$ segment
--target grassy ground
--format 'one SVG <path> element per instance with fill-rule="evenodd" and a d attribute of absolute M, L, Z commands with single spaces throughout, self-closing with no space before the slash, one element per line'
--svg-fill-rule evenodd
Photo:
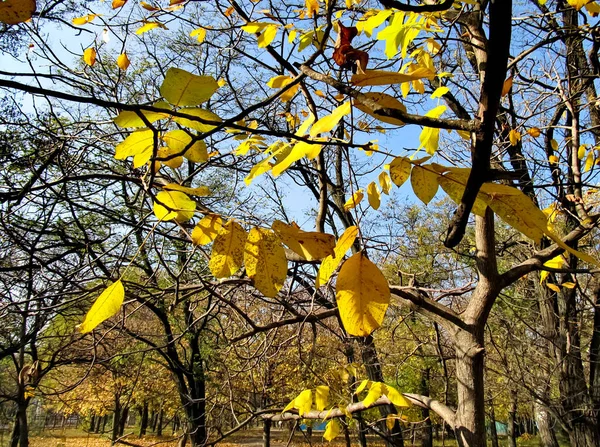
<path fill-rule="evenodd" d="M 107 435 L 89 434 L 81 430 L 67 429 L 50 430 L 39 436 L 33 436 L 30 441 L 30 447 L 107 447 L 111 445 Z M 262 433 L 260 429 L 254 429 L 237 433 L 218 445 L 224 447 L 258 447 L 262 446 Z M 133 433 L 123 439 L 129 443 L 145 447 L 177 447 L 177 439 L 171 436 L 165 436 L 160 438 L 153 436 L 148 436 L 140 439 Z M 321 433 L 314 433 L 309 444 L 304 436 L 297 432 L 289 445 L 295 447 L 346 447 L 342 437 L 330 443 L 324 442 Z M 272 447 L 283 447 L 288 445 L 289 434 L 288 430 L 272 430 Z M 519 439 L 518 447 L 537 447 L 540 443 L 536 436 L 529 439 Z M 368 447 L 383 447 L 384 443 L 375 438 L 369 438 Z M 445 440 L 444 447 L 456 447 L 456 442 L 452 440 Z M 0 445 L 6 445 L 9 439 L 0 439 Z M 438 440 L 433 443 L 437 447 L 442 447 L 442 442 Z M 500 439 L 500 446 L 506 446 L 506 440 Z M 358 445 L 355 438 L 351 445 Z M 407 442 L 406 447 L 411 447 Z"/>

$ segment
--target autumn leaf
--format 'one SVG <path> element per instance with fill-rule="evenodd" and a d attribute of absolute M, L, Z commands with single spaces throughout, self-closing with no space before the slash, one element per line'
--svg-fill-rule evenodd
<path fill-rule="evenodd" d="M 406 114 L 406 108 L 399 100 L 392 96 L 381 92 L 368 92 L 364 94 L 364 96 L 378 105 L 385 108 L 393 109 L 397 109 Z M 374 112 L 374 110 L 365 104 L 357 100 L 354 103 L 354 107 L 380 121 L 397 126 L 404 126 L 404 122 L 397 118 L 382 115 Z"/>
<path fill-rule="evenodd" d="M 416 165 L 412 168 L 411 179 L 411 185 L 416 196 L 427 205 L 433 198 L 437 192 L 438 188 L 438 175 L 430 169 L 430 165 L 420 166 Z"/>
<path fill-rule="evenodd" d="M 341 428 L 339 422 L 335 419 L 331 419 L 327 424 L 324 431 L 323 438 L 327 441 L 331 441 L 337 437 L 341 432 Z"/>
<path fill-rule="evenodd" d="M 516 146 L 521 139 L 521 135 L 520 132 L 514 129 L 511 129 L 509 133 L 509 140 L 512 146 Z"/>
<path fill-rule="evenodd" d="M 220 117 L 214 113 L 202 108 L 191 107 L 187 108 L 183 108 L 179 109 L 179 112 L 198 118 L 201 120 L 211 121 L 219 123 L 222 121 Z M 207 124 L 199 121 L 181 117 L 173 117 L 174 121 L 181 125 L 197 131 L 201 133 L 208 132 L 214 129 L 216 126 L 212 124 Z"/>
<path fill-rule="evenodd" d="M 309 232 L 303 231 L 294 225 L 289 225 L 281 221 L 277 220 L 272 223 L 272 228 L 282 241 L 286 245 L 297 254 L 308 261 L 320 260 L 326 257 L 334 254 L 335 238 L 333 235 L 319 232 Z"/>
<path fill-rule="evenodd" d="M 186 158 L 191 161 L 197 163 L 202 163 L 208 160 L 207 148 L 206 144 L 203 140 L 199 140 L 191 144 L 192 140 L 192 136 L 186 131 L 179 129 L 175 129 L 164 134 L 161 138 L 174 153 L 182 154 Z M 185 147 L 190 147 L 184 151 Z"/>
<path fill-rule="evenodd" d="M 392 160 L 389 166 L 390 176 L 392 181 L 396 186 L 400 187 L 410 177 L 412 165 L 409 159 L 405 157 L 397 157 Z"/>
<path fill-rule="evenodd" d="M 194 216 L 196 205 L 195 201 L 191 200 L 183 191 L 170 190 L 172 191 L 167 190 L 156 193 L 156 200 L 154 203 L 154 213 L 159 220 L 164 221 L 172 220 L 174 219 L 179 222 L 183 222 L 189 220 Z"/>
<path fill-rule="evenodd" d="M 159 28 L 167 29 L 167 28 L 164 24 L 157 22 L 148 22 L 144 24 L 144 25 L 137 29 L 135 33 L 139 35 L 143 34 L 151 30 L 157 28 L 161 27 Z"/>
<path fill-rule="evenodd" d="M 321 411 L 325 409 L 328 403 L 328 401 L 330 390 L 329 386 L 320 385 L 316 387 L 315 392 L 315 404 L 317 411 Z"/>
<path fill-rule="evenodd" d="M 332 113 L 321 118 L 315 123 L 313 125 L 310 131 L 310 136 L 315 137 L 319 134 L 329 132 L 335 128 L 335 127 L 344 116 L 350 113 L 351 107 L 351 103 L 348 101 L 334 109 Z"/>
<path fill-rule="evenodd" d="M 83 54 L 83 60 L 87 65 L 92 66 L 95 64 L 96 60 L 96 56 L 97 54 L 95 48 L 91 47 L 91 48 L 86 49 Z"/>
<path fill-rule="evenodd" d="M 198 42 L 201 43 L 205 40 L 206 34 L 206 29 L 204 28 L 198 28 L 190 32 L 190 37 L 196 37 Z"/>
<path fill-rule="evenodd" d="M 508 77 L 504 82 L 501 94 L 502 97 L 507 95 L 510 91 L 512 87 L 513 83 L 513 77 L 512 75 Z"/>
<path fill-rule="evenodd" d="M 0 2 L 0 21 L 8 25 L 13 25 L 27 21 L 32 17 L 36 9 L 36 0 L 4 0 Z"/>
<path fill-rule="evenodd" d="M 149 161 L 152 156 L 154 145 L 154 132 L 149 129 L 144 129 L 142 130 L 134 131 L 122 142 L 117 145 L 115 149 L 115 159 L 119 160 L 123 160 L 131 156 L 134 156 L 133 167 L 136 168 L 142 166 Z"/>
<path fill-rule="evenodd" d="M 439 141 L 439 128 L 424 127 L 419 137 L 420 141 L 419 149 L 424 147 L 428 154 L 433 155 L 436 151 L 438 147 Z M 435 118 L 439 118 L 444 112 L 446 110 L 446 106 L 440 105 L 426 113 L 425 116 Z"/>
<path fill-rule="evenodd" d="M 124 300 L 124 287 L 119 279 L 106 289 L 102 293 L 96 300 L 86 315 L 84 320 L 81 324 L 77 326 L 78 330 L 82 333 L 87 333 L 91 331 L 104 321 L 118 313 Z"/>
<path fill-rule="evenodd" d="M 130 61 L 126 53 L 122 53 L 117 58 L 117 62 L 116 60 L 118 67 L 122 70 L 127 70 L 130 64 Z"/>
<path fill-rule="evenodd" d="M 267 229 L 254 227 L 250 232 L 245 245 L 244 254 L 244 261 L 246 268 L 247 275 L 253 280 L 253 284 L 265 297 L 275 297 L 282 287 L 287 275 L 287 260 L 284 249 L 280 240 L 275 233 Z"/>
<path fill-rule="evenodd" d="M 342 266 L 336 283 L 336 298 L 341 320 L 345 329 L 350 335 L 359 336 L 367 336 L 381 325 L 390 300 L 390 291 L 387 281 L 379 269 L 360 251 L 348 259 Z"/>
<path fill-rule="evenodd" d="M 318 14 L 319 10 L 319 4 L 318 0 L 305 0 L 305 4 L 308 18 L 311 18 L 317 14 Z"/>
<path fill-rule="evenodd" d="M 87 14 L 87 15 L 80 17 L 79 17 L 72 19 L 72 24 L 79 26 L 84 25 L 93 21 L 97 16 L 96 14 Z"/>
<path fill-rule="evenodd" d="M 399 84 L 425 78 L 432 79 L 435 74 L 428 70 L 416 70 L 409 74 L 396 72 L 377 70 L 366 70 L 365 73 L 357 73 L 352 76 L 351 81 L 355 86 L 374 86 L 395 84 Z"/>
<path fill-rule="evenodd" d="M 298 414 L 301 416 L 311 411 L 313 398 L 312 394 L 312 390 L 308 389 L 303 391 L 284 408 L 283 412 L 286 412 L 294 408 L 298 410 Z"/>
<path fill-rule="evenodd" d="M 173 67 L 168 70 L 165 78 L 160 88 L 161 95 L 170 103 L 177 106 L 193 106 L 198 105 L 208 100 L 219 87 L 215 79 L 211 76 L 199 76 L 178 68 Z"/>
<path fill-rule="evenodd" d="M 199 221 L 193 230 L 191 236 L 193 243 L 197 245 L 206 245 L 212 242 L 217 236 L 222 226 L 222 220 L 220 216 L 213 214 L 207 215 Z"/>
<path fill-rule="evenodd" d="M 382 171 L 379 175 L 378 177 L 379 183 L 384 194 L 388 195 L 392 188 L 392 183 L 390 175 L 385 171 Z"/>
<path fill-rule="evenodd" d="M 379 191 L 375 182 L 371 182 L 367 187 L 367 191 L 368 201 L 370 205 L 374 210 L 378 210 L 380 206 L 381 200 L 381 196 L 380 191 Z"/>
<path fill-rule="evenodd" d="M 214 240 L 211 257 L 208 265 L 211 272 L 215 278 L 225 278 L 231 276 L 237 272 L 243 263 L 244 257 L 244 250 L 247 234 L 243 227 L 235 221 L 231 220 L 222 226 Z"/>
<path fill-rule="evenodd" d="M 343 207 L 346 212 L 356 207 L 362 200 L 364 196 L 363 190 L 361 189 L 360 189 L 353 193 L 353 194 L 345 203 Z"/>
<path fill-rule="evenodd" d="M 316 288 L 327 283 L 333 273 L 341 263 L 345 254 L 352 246 L 358 234 L 358 230 L 356 226 L 352 226 L 347 228 L 338 240 L 334 249 L 334 256 L 330 255 L 323 259 L 316 278 Z"/>
<path fill-rule="evenodd" d="M 540 129 L 536 127 L 533 127 L 529 129 L 528 128 L 527 132 L 531 137 L 536 138 L 540 136 L 541 135 L 541 131 Z"/>

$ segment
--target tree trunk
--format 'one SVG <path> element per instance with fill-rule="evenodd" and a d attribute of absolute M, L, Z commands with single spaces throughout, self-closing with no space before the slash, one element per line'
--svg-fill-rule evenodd
<path fill-rule="evenodd" d="M 113 421 L 111 439 L 111 445 L 114 445 L 119 436 L 121 409 L 120 400 L 118 396 L 115 396 L 115 404 L 113 416 Z"/>
<path fill-rule="evenodd" d="M 20 423 L 18 411 L 15 415 L 13 428 L 11 437 L 10 446 L 11 447 L 18 447 L 20 431 Z"/>
<path fill-rule="evenodd" d="M 92 432 L 93 432 L 95 428 L 96 422 L 96 417 L 93 413 L 90 417 L 90 421 L 89 430 L 87 431 Z"/>
<path fill-rule="evenodd" d="M 15 417 L 15 424 L 13 428 L 12 436 L 11 441 L 11 447 L 17 447 L 17 445 L 21 447 L 29 447 L 27 413 L 28 401 L 22 401 L 18 403 L 17 413 Z"/>
<path fill-rule="evenodd" d="M 433 433 L 432 424 L 430 416 L 430 410 L 427 408 L 422 408 L 421 411 L 423 422 L 421 438 L 421 447 L 433 447 Z M 431 368 L 425 368 L 421 373 L 420 395 L 429 396 L 429 390 L 430 376 Z"/>
<path fill-rule="evenodd" d="M 499 447 L 498 435 L 497 433 L 496 424 L 495 411 L 494 406 L 493 399 L 490 398 L 490 432 L 492 447 Z"/>
<path fill-rule="evenodd" d="M 148 403 L 144 402 L 141 412 L 140 428 L 139 435 L 140 438 L 145 435 L 146 435 L 148 423 L 148 418 L 149 414 L 148 407 Z"/>
<path fill-rule="evenodd" d="M 552 417 L 543 403 L 536 400 L 534 403 L 535 417 L 540 436 L 541 447 L 559 447 L 559 446 L 552 424 Z"/>
<path fill-rule="evenodd" d="M 263 447 L 270 447 L 271 439 L 271 422 L 273 422 L 269 419 L 264 419 L 263 422 Z"/>
<path fill-rule="evenodd" d="M 129 413 L 129 407 L 124 407 L 126 408 L 123 408 L 119 422 L 119 436 L 123 436 L 125 428 L 126 427 Z"/>
<path fill-rule="evenodd" d="M 518 398 L 516 389 L 511 392 L 510 404 L 508 412 L 507 437 L 508 447 L 517 447 L 516 440 L 516 424 L 517 402 L 517 398 Z"/>
<path fill-rule="evenodd" d="M 164 412 L 162 406 L 161 407 L 157 416 L 156 433 L 157 436 L 162 436 L 163 432 L 163 422 Z"/>
<path fill-rule="evenodd" d="M 456 414 L 456 424 L 455 429 L 457 441 L 460 447 L 486 447 L 485 415 L 484 384 L 483 380 L 484 370 L 483 340 L 478 340 L 476 336 L 461 329 L 456 336 L 456 372 L 458 404 Z"/>

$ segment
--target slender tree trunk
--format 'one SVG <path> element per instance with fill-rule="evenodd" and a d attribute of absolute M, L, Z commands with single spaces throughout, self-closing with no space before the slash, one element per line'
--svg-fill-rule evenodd
<path fill-rule="evenodd" d="M 544 447 L 559 447 L 558 441 L 552 425 L 552 417 L 548 410 L 542 402 L 536 400 L 534 404 L 535 416 L 536 422 L 539 430 L 541 446 Z"/>
<path fill-rule="evenodd" d="M 119 436 L 119 432 L 121 416 L 121 408 L 119 396 L 115 395 L 114 411 L 113 416 L 113 421 L 111 439 L 111 444 L 114 445 Z"/>
<path fill-rule="evenodd" d="M 119 436 L 123 436 L 125 428 L 127 424 L 127 420 L 129 415 L 129 407 L 126 407 L 122 410 L 119 422 Z"/>
<path fill-rule="evenodd" d="M 422 408 L 421 411 L 422 419 L 424 420 L 422 428 L 421 443 L 421 447 L 433 447 L 433 435 L 432 424 L 430 416 L 430 410 L 427 408 Z M 429 388 L 431 368 L 425 368 L 421 373 L 421 380 L 420 393 L 425 396 L 429 396 Z"/>
<path fill-rule="evenodd" d="M 457 441 L 460 447 L 486 447 L 485 415 L 484 384 L 483 380 L 484 372 L 483 340 L 479 340 L 472 334 L 461 329 L 456 336 L 456 370 L 458 405 L 456 415 L 456 425 L 455 429 Z"/>
<path fill-rule="evenodd" d="M 516 440 L 516 424 L 517 402 L 517 397 L 518 397 L 516 389 L 511 392 L 510 404 L 508 412 L 507 437 L 508 447 L 517 447 Z"/>
<path fill-rule="evenodd" d="M 269 419 L 264 419 L 263 422 L 263 447 L 270 447 L 271 441 L 271 425 L 272 421 Z"/>
<path fill-rule="evenodd" d="M 18 411 L 15 415 L 12 433 L 11 436 L 10 447 L 18 447 L 20 432 L 20 421 Z"/>
<path fill-rule="evenodd" d="M 148 403 L 144 402 L 141 412 L 140 428 L 139 435 L 140 438 L 145 435 L 146 435 L 148 423 L 148 418 L 149 414 L 148 407 Z"/>
<path fill-rule="evenodd" d="M 164 412 L 162 406 L 161 407 L 157 416 L 156 433 L 157 436 L 162 436 L 163 432 L 163 424 Z"/>
<path fill-rule="evenodd" d="M 496 424 L 495 411 L 494 406 L 493 399 L 490 398 L 490 411 L 489 415 L 490 419 L 490 434 L 492 445 L 492 447 L 499 447 L 498 435 L 497 433 Z"/>

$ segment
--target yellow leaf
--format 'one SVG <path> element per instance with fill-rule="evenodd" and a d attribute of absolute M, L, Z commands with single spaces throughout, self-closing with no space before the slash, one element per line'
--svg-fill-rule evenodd
<path fill-rule="evenodd" d="M 159 220 L 166 221 L 174 219 L 179 222 L 187 221 L 193 218 L 196 206 L 196 203 L 184 193 L 180 191 L 162 191 L 156 194 L 156 200 L 154 204 L 154 213 Z"/>
<path fill-rule="evenodd" d="M 122 70 L 127 70 L 130 64 L 130 61 L 126 53 L 122 53 L 117 57 L 117 61 L 116 62 L 118 67 Z"/>
<path fill-rule="evenodd" d="M 552 139 L 551 142 L 551 146 L 554 151 L 557 151 L 559 147 L 558 142 L 554 139 Z"/>
<path fill-rule="evenodd" d="M 590 1 L 584 5 L 588 13 L 593 17 L 598 17 L 599 14 L 600 16 L 600 5 L 594 1 Z"/>
<path fill-rule="evenodd" d="M 222 227 L 222 220 L 220 216 L 214 214 L 210 214 L 201 219 L 197 224 L 193 230 L 191 236 L 193 243 L 197 245 L 204 245 L 208 244 L 214 240 Z"/>
<path fill-rule="evenodd" d="M 355 86 L 371 86 L 395 84 L 399 84 L 413 81 L 425 78 L 433 79 L 436 73 L 423 69 L 418 69 L 409 74 L 378 70 L 366 70 L 365 73 L 357 73 L 352 76 L 351 81 Z"/>
<path fill-rule="evenodd" d="M 439 128 L 424 127 L 420 135 L 420 144 L 419 149 L 424 147 L 428 154 L 433 155 L 436 151 L 438 147 L 439 141 Z M 446 106 L 440 105 L 426 113 L 425 116 L 435 118 L 439 118 L 443 114 L 446 109 Z"/>
<path fill-rule="evenodd" d="M 381 200 L 381 196 L 379 191 L 375 182 L 371 182 L 368 186 L 367 189 L 368 201 L 371 207 L 375 210 L 377 210 L 380 206 Z"/>
<path fill-rule="evenodd" d="M 270 23 L 260 22 L 249 22 L 247 23 L 241 27 L 242 30 L 250 34 L 254 34 L 260 32 L 266 28 L 269 24 Z"/>
<path fill-rule="evenodd" d="M 389 431 L 393 429 L 396 422 L 397 416 L 396 414 L 388 414 L 386 417 L 386 425 Z"/>
<path fill-rule="evenodd" d="M 198 28 L 190 32 L 190 37 L 196 37 L 198 42 L 201 43 L 205 40 L 206 34 L 206 29 L 204 28 Z"/>
<path fill-rule="evenodd" d="M 304 136 L 308 130 L 309 127 L 313 124 L 315 120 L 315 116 L 311 113 L 309 115 L 304 122 L 303 122 L 295 133 L 295 135 L 300 136 Z"/>
<path fill-rule="evenodd" d="M 192 136 L 185 131 L 180 129 L 176 129 L 168 132 L 162 136 L 162 139 L 173 152 L 174 153 L 181 154 L 189 160 L 195 163 L 202 163 L 208 160 L 207 148 L 206 143 L 202 140 L 197 141 L 183 153 L 184 149 L 189 146 L 192 141 Z"/>
<path fill-rule="evenodd" d="M 390 300 L 390 291 L 387 281 L 379 269 L 360 251 L 348 259 L 342 266 L 337 280 L 336 291 L 336 298 L 341 320 L 345 329 L 350 335 L 359 336 L 367 336 L 381 325 Z"/>
<path fill-rule="evenodd" d="M 384 9 L 377 12 L 378 13 L 367 18 L 366 13 L 364 17 L 355 24 L 359 32 L 364 32 L 367 37 L 371 37 L 373 30 L 383 24 L 386 19 L 393 13 L 392 9 Z M 351 5 L 346 8 L 350 9 Z M 351 0 L 347 0 L 351 2 L 352 4 Z M 368 19 L 364 20 L 366 18 Z"/>
<path fill-rule="evenodd" d="M 394 388 L 388 385 L 387 384 L 385 393 L 389 400 L 397 407 L 403 408 L 407 408 L 411 406 L 411 403 L 399 392 Z"/>
<path fill-rule="evenodd" d="M 79 26 L 84 25 L 93 21 L 97 16 L 96 14 L 87 14 L 87 15 L 80 17 L 74 18 L 72 21 L 73 24 Z"/>
<path fill-rule="evenodd" d="M 211 121 L 221 123 L 221 118 L 212 112 L 201 108 L 191 108 L 183 108 L 179 110 L 179 112 L 196 117 L 202 120 Z M 214 129 L 216 126 L 212 124 L 208 124 L 198 121 L 186 118 L 178 117 L 173 117 L 174 121 L 183 126 L 188 127 L 202 133 L 207 132 Z"/>
<path fill-rule="evenodd" d="M 268 24 L 258 37 L 257 41 L 259 48 L 264 48 L 271 44 L 275 37 L 277 33 L 278 25 L 274 24 Z"/>
<path fill-rule="evenodd" d="M 340 238 L 338 240 L 334 249 L 334 256 L 329 255 L 323 260 L 319 269 L 316 280 L 316 286 L 317 288 L 327 283 L 334 272 L 342 261 L 345 254 L 352 246 L 358 234 L 358 230 L 356 226 L 352 226 L 347 228 Z"/>
<path fill-rule="evenodd" d="M 267 82 L 267 85 L 272 88 L 282 88 L 286 86 L 294 80 L 291 77 L 286 75 L 280 75 L 272 78 Z M 296 84 L 281 94 L 279 98 L 284 102 L 291 100 L 298 90 L 301 84 Z"/>
<path fill-rule="evenodd" d="M 319 10 L 319 5 L 318 0 L 305 0 L 305 4 L 308 18 L 312 18 L 315 14 L 318 14 Z"/>
<path fill-rule="evenodd" d="M 161 9 L 159 8 L 149 4 L 146 2 L 143 1 L 139 4 L 145 9 L 152 12 L 158 11 Z"/>
<path fill-rule="evenodd" d="M 370 387 L 372 383 L 370 380 L 363 380 L 359 385 L 356 390 L 354 394 L 358 394 L 368 387 Z"/>
<path fill-rule="evenodd" d="M 536 138 L 540 136 L 541 135 L 541 131 L 540 129 L 536 127 L 533 127 L 529 129 L 528 128 L 527 132 L 531 137 Z"/>
<path fill-rule="evenodd" d="M 600 262 L 591 256 L 587 254 L 574 249 L 563 242 L 561 238 L 548 228 L 546 215 L 531 201 L 531 199 L 518 189 L 505 185 L 487 183 L 482 186 L 480 196 L 485 203 L 504 221 L 528 237 L 539 243 L 544 234 L 554 241 L 558 246 L 588 263 L 600 266 Z"/>
<path fill-rule="evenodd" d="M 559 162 L 559 158 L 555 155 L 550 155 L 548 161 L 549 159 L 549 163 L 554 164 L 558 164 Z"/>
<path fill-rule="evenodd" d="M 192 187 L 187 187 L 174 183 L 170 183 L 163 186 L 163 189 L 166 190 L 179 191 L 191 195 L 202 197 L 210 195 L 212 193 L 208 187 L 204 186 L 194 188 Z"/>
<path fill-rule="evenodd" d="M 226 80 L 222 78 L 220 78 L 217 82 L 217 83 L 219 87 L 224 87 L 222 86 L 226 85 Z"/>
<path fill-rule="evenodd" d="M 129 111 L 121 111 L 117 117 L 113 120 L 116 125 L 123 128 L 134 128 L 145 127 L 146 123 L 142 120 L 140 116 L 137 112 Z M 144 111 L 139 113 L 144 116 L 146 120 L 150 123 L 156 122 L 158 120 L 168 118 L 170 115 L 166 113 L 152 112 L 148 111 Z M 161 105 L 167 103 L 159 103 L 154 104 L 154 107 L 160 107 Z"/>
<path fill-rule="evenodd" d="M 439 87 L 432 93 L 431 98 L 433 99 L 442 97 L 444 95 L 449 92 L 449 88 L 444 86 L 440 87 Z"/>
<path fill-rule="evenodd" d="M 36 9 L 36 0 L 4 0 L 0 2 L 0 22 L 10 25 L 13 25 L 27 21 L 32 17 Z"/>
<path fill-rule="evenodd" d="M 390 176 L 387 172 L 383 171 L 379 174 L 378 178 L 380 186 L 381 186 L 382 192 L 388 195 L 391 190 L 392 186 L 392 182 Z"/>
<path fill-rule="evenodd" d="M 412 166 L 409 159 L 405 157 L 397 157 L 390 163 L 389 168 L 391 179 L 396 186 L 400 187 L 410 176 Z"/>
<path fill-rule="evenodd" d="M 501 94 L 502 97 L 507 95 L 512 87 L 513 83 L 513 77 L 512 75 L 508 77 L 504 82 Z"/>
<path fill-rule="evenodd" d="M 134 131 L 122 142 L 115 147 L 115 158 L 119 160 L 123 160 L 131 156 L 134 156 L 133 165 L 136 168 L 142 166 L 149 161 L 152 156 L 154 145 L 154 134 L 152 130 L 148 129 L 144 129 L 142 130 Z"/>
<path fill-rule="evenodd" d="M 585 154 L 587 149 L 587 145 L 583 144 L 578 148 L 578 158 L 579 160 L 583 160 L 585 158 Z"/>
<path fill-rule="evenodd" d="M 223 225 L 214 240 L 211 257 L 208 265 L 211 272 L 215 278 L 223 278 L 231 276 L 237 272 L 243 263 L 244 257 L 244 250 L 247 234 L 241 225 L 232 220 Z"/>
<path fill-rule="evenodd" d="M 170 103 L 177 106 L 192 106 L 200 104 L 208 100 L 219 87 L 215 79 L 211 76 L 199 76 L 178 68 L 171 67 L 167 72 L 165 79 L 160 88 L 161 95 Z"/>
<path fill-rule="evenodd" d="M 321 118 L 315 123 L 313 125 L 310 131 L 310 136 L 315 137 L 319 134 L 329 132 L 334 129 L 334 128 L 344 116 L 350 113 L 351 104 L 349 101 L 339 106 L 329 115 L 325 116 Z"/>
<path fill-rule="evenodd" d="M 306 232 L 301 230 L 294 225 L 288 225 L 281 221 L 277 220 L 272 223 L 272 228 L 283 242 L 286 245 L 297 254 L 308 261 L 320 260 L 326 257 L 334 254 L 335 240 L 334 235 L 317 232 Z"/>
<path fill-rule="evenodd" d="M 310 412 L 312 407 L 312 390 L 303 390 L 294 400 L 294 408 L 297 409 L 300 416 Z"/>
<path fill-rule="evenodd" d="M 578 11 L 587 4 L 590 0 L 567 0 L 567 3 Z"/>
<path fill-rule="evenodd" d="M 437 179 L 441 187 L 456 204 L 460 204 L 467 182 L 470 170 L 461 168 L 452 168 L 452 170 Z M 475 215 L 484 216 L 487 206 L 481 199 L 479 195 L 473 206 L 472 211 Z"/>
<path fill-rule="evenodd" d="M 431 170 L 431 165 L 420 166 L 416 165 L 412 168 L 411 178 L 411 185 L 416 196 L 427 205 L 433 198 L 437 192 L 438 188 L 438 175 Z"/>
<path fill-rule="evenodd" d="M 82 333 L 87 333 L 91 331 L 104 321 L 118 313 L 124 300 L 124 287 L 119 279 L 106 289 L 96 300 L 86 315 L 84 320 L 77 328 Z"/>
<path fill-rule="evenodd" d="M 347 211 L 356 207 L 362 200 L 364 196 L 363 190 L 359 189 L 353 194 L 351 198 L 348 199 L 344 205 L 344 210 Z"/>
<path fill-rule="evenodd" d="M 320 411 L 324 410 L 327 405 L 330 391 L 329 387 L 321 385 L 316 387 L 315 394 L 315 400 L 316 410 Z"/>
<path fill-rule="evenodd" d="M 167 29 L 167 27 L 161 23 L 157 22 L 148 22 L 136 30 L 136 34 L 139 35 L 143 34 L 155 28 L 159 27 L 165 29 Z"/>
<path fill-rule="evenodd" d="M 558 269 L 562 267 L 566 264 L 566 262 L 562 254 L 545 262 L 543 265 L 550 268 Z M 540 270 L 540 283 L 541 283 L 546 279 L 550 272 L 542 270 L 541 272 Z"/>
<path fill-rule="evenodd" d="M 294 163 L 306 156 L 310 158 L 311 155 L 318 154 L 322 146 L 309 143 L 302 141 L 298 141 L 285 157 L 273 167 L 272 172 L 273 176 L 277 177 L 283 173 L 288 168 Z"/>
<path fill-rule="evenodd" d="M 565 282 L 561 284 L 563 288 L 564 287 L 570 289 L 572 289 L 576 287 L 576 283 L 572 282 Z"/>
<path fill-rule="evenodd" d="M 560 286 L 555 284 L 550 283 L 546 283 L 546 286 L 552 290 L 558 293 L 560 292 Z"/>
<path fill-rule="evenodd" d="M 521 133 L 514 129 L 511 129 L 509 133 L 509 140 L 512 146 L 516 146 L 521 139 Z"/>
<path fill-rule="evenodd" d="M 386 385 L 380 382 L 373 382 L 370 387 L 369 391 L 367 395 L 363 401 L 363 404 L 367 407 L 371 406 L 374 402 L 378 400 L 383 394 L 386 394 L 387 389 Z"/>
<path fill-rule="evenodd" d="M 83 59 L 86 64 L 92 67 L 95 63 L 97 54 L 95 48 L 92 47 L 85 50 L 83 54 Z"/>
<path fill-rule="evenodd" d="M 127 0 L 113 0 L 112 3 L 112 9 L 117 9 L 122 7 L 126 4 Z"/>
<path fill-rule="evenodd" d="M 327 423 L 323 437 L 326 441 L 331 441 L 336 438 L 340 434 L 341 430 L 339 422 L 335 419 L 332 419 Z"/>
<path fill-rule="evenodd" d="M 282 287 L 287 275 L 287 261 L 284 249 L 279 239 L 275 233 L 267 229 L 259 228 L 254 227 L 249 234 L 245 246 L 244 260 L 247 274 L 253 281 L 254 286 L 266 297 L 275 297 Z"/>
<path fill-rule="evenodd" d="M 322 98 L 325 98 L 326 96 L 326 94 L 320 90 L 316 90 L 315 89 L 314 94 Z"/>
<path fill-rule="evenodd" d="M 398 100 L 392 96 L 381 92 L 368 92 L 363 95 L 378 104 L 379 106 L 392 109 L 397 109 L 406 114 L 406 107 Z M 380 121 L 397 126 L 403 126 L 404 122 L 399 119 L 378 114 L 375 113 L 372 108 L 358 101 L 354 101 L 354 106 L 363 112 L 375 118 Z"/>
<path fill-rule="evenodd" d="M 590 150 L 587 155 L 585 162 L 584 170 L 583 171 L 584 173 L 590 171 L 594 164 L 594 151 L 592 150 Z"/>

